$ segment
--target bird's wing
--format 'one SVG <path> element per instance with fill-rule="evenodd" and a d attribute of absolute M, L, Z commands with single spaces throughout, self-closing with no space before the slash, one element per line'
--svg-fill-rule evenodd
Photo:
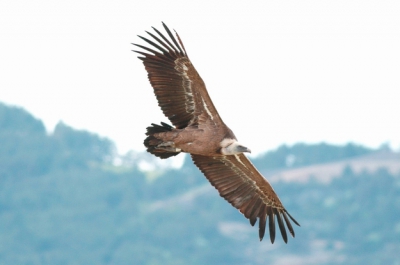
<path fill-rule="evenodd" d="M 165 37 L 161 32 L 154 28 L 155 34 L 147 32 L 153 40 L 138 36 L 153 47 L 149 48 L 138 44 L 133 44 L 148 52 L 134 51 L 142 55 L 137 58 L 142 60 L 148 73 L 148 77 L 160 106 L 165 116 L 173 123 L 176 128 L 183 128 L 189 125 L 198 124 L 200 119 L 210 119 L 216 121 L 220 120 L 218 113 L 209 96 L 204 83 L 189 59 L 182 42 L 176 33 L 178 42 L 166 25 L 162 23 L 169 37 Z"/>
<path fill-rule="evenodd" d="M 221 196 L 241 212 L 244 216 L 250 220 L 250 223 L 253 227 L 259 217 L 259 236 L 261 241 L 264 236 L 266 224 L 268 215 L 270 237 L 272 244 L 275 239 L 275 220 L 276 218 L 283 240 L 287 243 L 287 237 L 285 223 L 291 235 L 294 237 L 295 233 L 291 224 L 289 218 L 297 225 L 299 225 L 297 221 L 286 211 L 272 187 L 248 159 L 244 154 L 223 156 L 212 156 L 214 157 L 195 155 L 192 154 L 192 159 L 195 164 L 204 174 L 209 181 L 218 191 Z"/>

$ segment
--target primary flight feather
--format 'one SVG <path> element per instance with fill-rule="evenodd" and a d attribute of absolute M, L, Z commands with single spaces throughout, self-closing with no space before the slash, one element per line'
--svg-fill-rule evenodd
<path fill-rule="evenodd" d="M 155 33 L 147 32 L 152 39 L 138 36 L 152 47 L 134 44 L 145 51 L 134 51 L 140 54 L 138 58 L 142 60 L 160 107 L 166 117 L 170 120 L 174 127 L 164 123 L 160 125 L 154 124 L 147 128 L 147 137 L 144 142 L 148 152 L 163 159 L 177 155 L 181 152 L 189 153 L 194 163 L 218 191 L 220 195 L 249 219 L 252 226 L 259 220 L 259 237 L 261 241 L 264 237 L 267 220 L 269 229 L 271 243 L 275 241 L 275 221 L 277 221 L 283 240 L 287 242 L 286 226 L 293 238 L 295 234 L 290 220 L 299 225 L 297 221 L 287 212 L 272 187 L 244 154 L 251 150 L 238 142 L 234 134 L 223 122 L 209 96 L 204 83 L 189 59 L 183 44 L 178 34 L 174 35 L 163 22 L 167 37 L 154 27 Z"/>

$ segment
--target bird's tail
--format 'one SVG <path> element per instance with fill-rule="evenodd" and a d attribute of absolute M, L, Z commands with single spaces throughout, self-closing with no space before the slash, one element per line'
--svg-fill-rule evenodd
<path fill-rule="evenodd" d="M 173 145 L 173 143 L 168 142 L 164 142 L 160 139 L 157 138 L 153 135 L 156 133 L 167 132 L 172 131 L 173 127 L 165 123 L 161 122 L 161 125 L 159 125 L 152 123 L 150 127 L 145 128 L 147 129 L 146 135 L 149 136 L 144 140 L 144 144 L 147 149 L 148 152 L 162 159 L 168 158 L 169 157 L 178 155 L 180 152 L 180 150 L 177 150 Z"/>

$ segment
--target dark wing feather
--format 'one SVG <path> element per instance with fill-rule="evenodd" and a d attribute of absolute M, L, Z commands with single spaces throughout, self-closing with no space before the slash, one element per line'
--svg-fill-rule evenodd
<path fill-rule="evenodd" d="M 220 117 L 209 96 L 203 81 L 190 61 L 181 40 L 177 33 L 178 42 L 172 33 L 164 23 L 163 24 L 169 39 L 158 30 L 153 28 L 156 34 L 147 32 L 152 39 L 138 36 L 152 47 L 151 48 L 137 44 L 133 44 L 147 52 L 135 51 L 143 56 L 137 57 L 142 60 L 148 73 L 148 77 L 160 106 L 165 116 L 174 124 L 176 128 L 183 128 L 189 125 L 195 125 L 201 123 L 200 115 L 206 119 L 210 119 L 216 121 L 220 121 Z"/>
<path fill-rule="evenodd" d="M 264 236 L 268 216 L 269 222 L 270 239 L 273 244 L 275 239 L 275 218 L 276 218 L 282 237 L 285 243 L 288 241 L 285 224 L 293 238 L 295 234 L 289 218 L 298 226 L 298 222 L 289 215 L 271 186 L 267 181 L 257 170 L 244 154 L 224 156 L 216 156 L 210 157 L 191 154 L 192 159 L 195 164 L 204 174 L 213 186 L 219 191 L 220 195 L 241 212 L 244 216 L 250 220 L 251 225 L 255 224 L 258 217 L 259 220 L 259 236 L 261 241 Z"/>

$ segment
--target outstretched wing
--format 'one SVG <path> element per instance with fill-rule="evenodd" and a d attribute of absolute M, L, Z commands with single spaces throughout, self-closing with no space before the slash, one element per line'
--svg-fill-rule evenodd
<path fill-rule="evenodd" d="M 293 238 L 295 234 L 289 218 L 297 225 L 299 225 L 297 221 L 286 211 L 272 187 L 262 175 L 257 170 L 244 154 L 224 156 L 216 156 L 212 157 L 196 155 L 191 154 L 192 159 L 195 164 L 204 174 L 213 186 L 218 190 L 220 195 L 241 212 L 244 216 L 250 220 L 250 224 L 253 226 L 259 218 L 259 235 L 260 241 L 264 238 L 267 216 L 269 221 L 270 240 L 273 243 L 275 239 L 275 218 L 277 221 L 283 240 L 287 243 L 287 236 L 285 224 Z"/>
<path fill-rule="evenodd" d="M 198 124 L 200 117 L 216 121 L 221 119 L 209 96 L 203 81 L 190 61 L 187 55 L 184 47 L 177 33 L 177 41 L 167 26 L 163 22 L 163 25 L 170 39 L 166 38 L 161 32 L 153 28 L 157 35 L 147 32 L 153 40 L 138 36 L 153 47 L 149 48 L 138 44 L 133 44 L 148 52 L 134 51 L 144 56 L 137 57 L 142 60 L 148 73 L 148 77 L 160 106 L 164 114 L 173 124 L 177 128 L 183 128 L 189 125 Z"/>

